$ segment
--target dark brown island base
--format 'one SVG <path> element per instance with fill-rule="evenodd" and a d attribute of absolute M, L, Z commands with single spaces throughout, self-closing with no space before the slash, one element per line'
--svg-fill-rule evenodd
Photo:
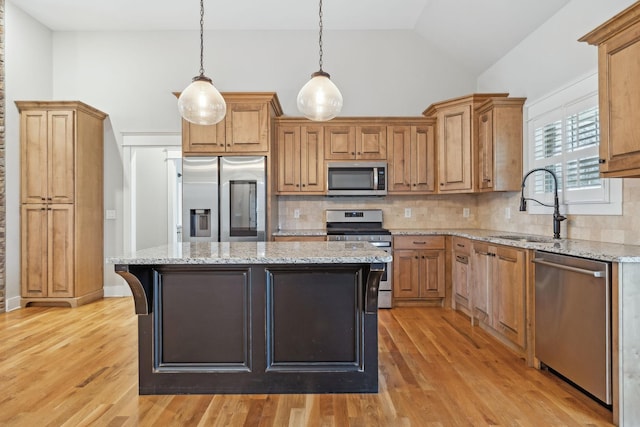
<path fill-rule="evenodd" d="M 378 285 L 385 263 L 392 259 L 389 254 L 367 243 L 323 242 L 236 242 L 230 243 L 188 243 L 142 250 L 129 257 L 112 258 L 117 273 L 124 278 L 132 290 L 138 322 L 139 346 L 139 394 L 359 393 L 374 393 L 378 391 L 377 303 Z"/>

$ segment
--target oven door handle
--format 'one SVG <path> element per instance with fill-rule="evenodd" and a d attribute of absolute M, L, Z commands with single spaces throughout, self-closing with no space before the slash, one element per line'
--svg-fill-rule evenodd
<path fill-rule="evenodd" d="M 384 242 L 374 241 L 376 242 L 369 241 L 369 243 L 377 247 L 384 248 L 390 248 L 391 246 L 391 242 Z"/>

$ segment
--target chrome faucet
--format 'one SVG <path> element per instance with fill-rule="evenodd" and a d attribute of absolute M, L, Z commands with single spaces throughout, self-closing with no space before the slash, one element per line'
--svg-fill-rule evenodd
<path fill-rule="evenodd" d="M 560 239 L 560 223 L 568 218 L 560 214 L 559 209 L 558 186 L 558 182 L 556 174 L 551 170 L 543 168 L 535 168 L 526 173 L 523 178 L 521 188 L 521 194 L 519 211 L 526 211 L 527 207 L 527 200 L 533 201 L 543 206 L 552 207 L 554 208 L 553 219 L 553 227 L 554 239 Z M 524 198 L 525 181 L 533 172 L 543 171 L 549 173 L 553 177 L 554 183 L 554 204 L 552 205 L 546 204 L 532 198 Z"/>

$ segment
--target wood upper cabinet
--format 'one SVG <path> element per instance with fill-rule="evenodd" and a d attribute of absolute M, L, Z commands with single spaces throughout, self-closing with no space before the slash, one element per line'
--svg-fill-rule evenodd
<path fill-rule="evenodd" d="M 276 93 L 222 93 L 227 105 L 227 112 L 224 119 L 217 124 L 208 126 L 196 125 L 182 119 L 182 132 L 183 154 L 189 156 L 207 155 L 224 153 L 229 154 L 240 154 L 267 153 L 270 149 L 273 118 L 282 114 L 282 110 L 277 97 Z"/>
<path fill-rule="evenodd" d="M 443 236 L 419 236 L 394 236 L 393 287 L 393 298 L 396 303 L 408 300 L 421 300 L 445 297 L 445 245 Z"/>
<path fill-rule="evenodd" d="M 74 132 L 74 110 L 58 110 L 52 111 L 34 110 L 28 111 L 21 115 L 20 128 L 22 137 L 21 152 L 21 158 L 23 162 L 23 170 L 21 182 L 21 203 L 72 203 L 74 199 Z"/>
<path fill-rule="evenodd" d="M 301 192 L 322 194 L 325 190 L 324 151 L 323 126 L 319 125 L 281 125 L 278 128 L 277 150 L 278 154 L 277 172 L 278 182 L 277 186 L 278 194 L 296 194 Z"/>
<path fill-rule="evenodd" d="M 640 3 L 637 2 L 580 39 L 581 41 L 598 46 L 598 58 L 600 141 L 600 172 L 602 177 L 640 177 L 640 60 Z"/>
<path fill-rule="evenodd" d="M 387 133 L 386 125 L 380 124 L 352 124 L 346 123 L 342 125 L 335 125 L 333 124 L 325 126 L 325 159 L 330 160 L 385 160 L 387 157 Z"/>
<path fill-rule="evenodd" d="M 430 105 L 423 113 L 427 117 L 435 118 L 437 122 L 436 138 L 438 151 L 438 191 L 442 193 L 462 193 L 475 191 L 475 177 L 477 165 L 477 136 L 475 116 L 475 109 L 483 102 L 490 98 L 497 97 L 505 97 L 509 94 L 474 94 L 465 97 L 457 98 Z"/>
<path fill-rule="evenodd" d="M 389 126 L 387 131 L 389 155 L 388 192 L 399 194 L 405 193 L 420 194 L 426 194 L 435 192 L 435 121 L 430 120 L 417 125 L 399 125 Z"/>
<path fill-rule="evenodd" d="M 58 305 L 64 303 L 75 306 L 103 297 L 103 157 L 104 121 L 106 114 L 78 101 L 16 101 L 20 114 L 21 226 L 21 306 L 34 303 Z"/>
<path fill-rule="evenodd" d="M 523 104 L 527 98 L 490 98 L 476 109 L 477 131 L 477 191 L 520 191 L 522 177 L 523 113 Z"/>
<path fill-rule="evenodd" d="M 473 318 L 494 329 L 507 339 L 521 348 L 525 348 L 525 317 L 526 311 L 525 302 L 526 276 L 526 251 L 521 249 L 498 245 L 492 245 L 481 242 L 473 242 L 471 256 L 471 277 Z"/>

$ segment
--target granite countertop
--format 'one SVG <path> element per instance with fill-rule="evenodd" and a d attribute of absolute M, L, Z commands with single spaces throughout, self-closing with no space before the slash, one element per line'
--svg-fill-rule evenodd
<path fill-rule="evenodd" d="M 544 241 L 538 242 L 501 238 L 496 236 L 530 236 L 532 235 L 497 230 L 475 229 L 390 229 L 393 236 L 412 235 L 448 235 L 462 237 L 485 242 L 521 248 L 538 250 L 611 262 L 630 263 L 640 263 L 640 246 L 573 239 L 554 239 L 550 236 L 536 236 Z M 275 235 L 285 236 L 326 235 L 326 229 L 311 229 L 309 230 L 279 230 Z"/>
<path fill-rule="evenodd" d="M 201 243 L 184 243 L 172 245 L 165 245 L 138 251 L 128 255 L 108 258 L 107 262 L 114 264 L 146 265 L 181 264 L 309 264 L 360 263 L 383 263 L 390 262 L 392 258 L 390 254 L 366 242 L 205 242 Z"/>

